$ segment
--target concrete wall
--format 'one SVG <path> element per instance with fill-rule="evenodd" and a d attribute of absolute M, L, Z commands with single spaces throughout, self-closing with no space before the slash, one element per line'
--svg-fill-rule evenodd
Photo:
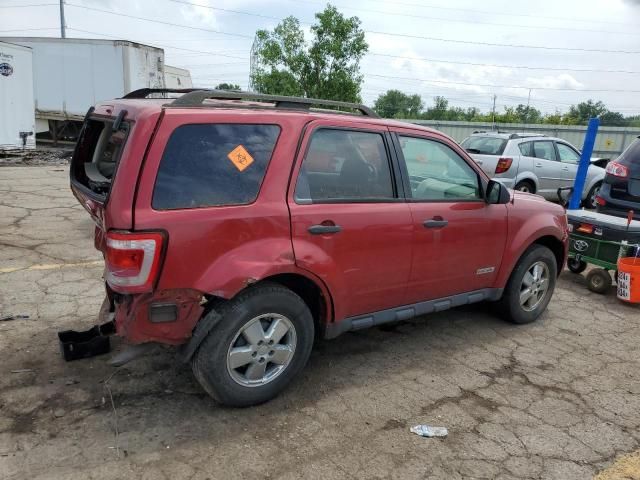
<path fill-rule="evenodd" d="M 594 152 L 594 156 L 606 158 L 616 158 L 636 137 L 640 136 L 640 128 L 620 127 L 601 127 L 598 131 Z M 561 138 L 581 149 L 583 145 L 586 126 L 577 126 L 534 124 L 496 124 L 496 129 L 502 132 L 525 132 L 530 133 L 534 132 Z M 492 130 L 492 123 L 453 121 L 418 120 L 405 120 L 409 122 L 434 128 L 450 136 L 459 142 L 463 140 L 475 131 Z"/>

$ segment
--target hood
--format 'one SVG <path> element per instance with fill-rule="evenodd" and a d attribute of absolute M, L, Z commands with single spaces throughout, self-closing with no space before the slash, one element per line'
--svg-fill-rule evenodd
<path fill-rule="evenodd" d="M 545 198 L 539 195 L 532 193 L 510 190 L 512 201 L 518 202 L 518 200 L 531 201 L 537 201 L 546 202 Z"/>

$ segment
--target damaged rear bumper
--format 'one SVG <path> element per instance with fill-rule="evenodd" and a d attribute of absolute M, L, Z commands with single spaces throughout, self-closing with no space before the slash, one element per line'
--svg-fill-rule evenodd
<path fill-rule="evenodd" d="M 153 342 L 174 345 L 184 344 L 191 336 L 193 330 L 203 311 L 202 301 L 203 293 L 194 290 L 186 289 L 167 290 L 145 294 L 127 295 L 116 294 L 106 285 L 107 294 L 99 314 L 99 322 L 102 323 L 113 319 L 115 323 L 116 334 L 124 338 L 127 343 L 134 344 Z"/>

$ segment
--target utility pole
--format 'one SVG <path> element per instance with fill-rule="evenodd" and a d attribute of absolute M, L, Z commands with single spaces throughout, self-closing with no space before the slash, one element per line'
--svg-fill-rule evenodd
<path fill-rule="evenodd" d="M 529 116 L 529 109 L 531 93 L 532 89 L 529 89 L 527 104 L 527 106 L 525 116 L 525 123 L 527 123 Z"/>
<path fill-rule="evenodd" d="M 66 29 L 64 11 L 64 0 L 60 0 L 59 4 L 60 6 L 60 22 L 61 38 L 66 38 Z"/>
<path fill-rule="evenodd" d="M 495 115 L 496 99 L 497 97 L 494 93 L 493 98 L 492 117 L 492 129 L 495 130 Z"/>

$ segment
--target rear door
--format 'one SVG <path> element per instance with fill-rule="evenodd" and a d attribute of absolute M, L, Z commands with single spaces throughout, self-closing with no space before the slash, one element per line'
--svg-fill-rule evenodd
<path fill-rule="evenodd" d="M 480 175 L 464 156 L 461 151 L 441 137 L 432 137 L 416 131 L 397 129 L 397 146 L 399 152 L 401 171 L 406 179 L 405 190 L 411 211 L 413 226 L 413 245 L 412 266 L 406 303 L 413 303 L 493 287 L 500 266 L 507 234 L 507 205 L 487 205 L 482 196 L 483 187 Z"/>
<path fill-rule="evenodd" d="M 401 197 L 397 171 L 393 166 L 389 134 L 386 128 L 375 125 L 365 125 L 361 128 L 353 128 L 353 122 L 344 123 L 321 120 L 309 124 L 303 139 L 289 189 L 288 199 L 291 218 L 292 238 L 296 264 L 320 277 L 328 286 L 334 297 L 335 318 L 340 319 L 403 305 L 410 269 L 412 230 L 411 217 L 408 206 Z"/>
<path fill-rule="evenodd" d="M 565 180 L 563 166 L 558 160 L 555 148 L 554 142 L 550 140 L 532 141 L 532 149 L 534 172 L 539 180 L 538 190 L 537 193 L 548 199 L 553 199 L 557 198 L 557 189 L 564 185 Z"/>
<path fill-rule="evenodd" d="M 556 144 L 558 158 L 561 164 L 562 187 L 568 187 L 573 186 L 577 172 L 579 162 L 580 158 L 580 154 L 571 146 L 562 142 L 555 142 Z"/>

